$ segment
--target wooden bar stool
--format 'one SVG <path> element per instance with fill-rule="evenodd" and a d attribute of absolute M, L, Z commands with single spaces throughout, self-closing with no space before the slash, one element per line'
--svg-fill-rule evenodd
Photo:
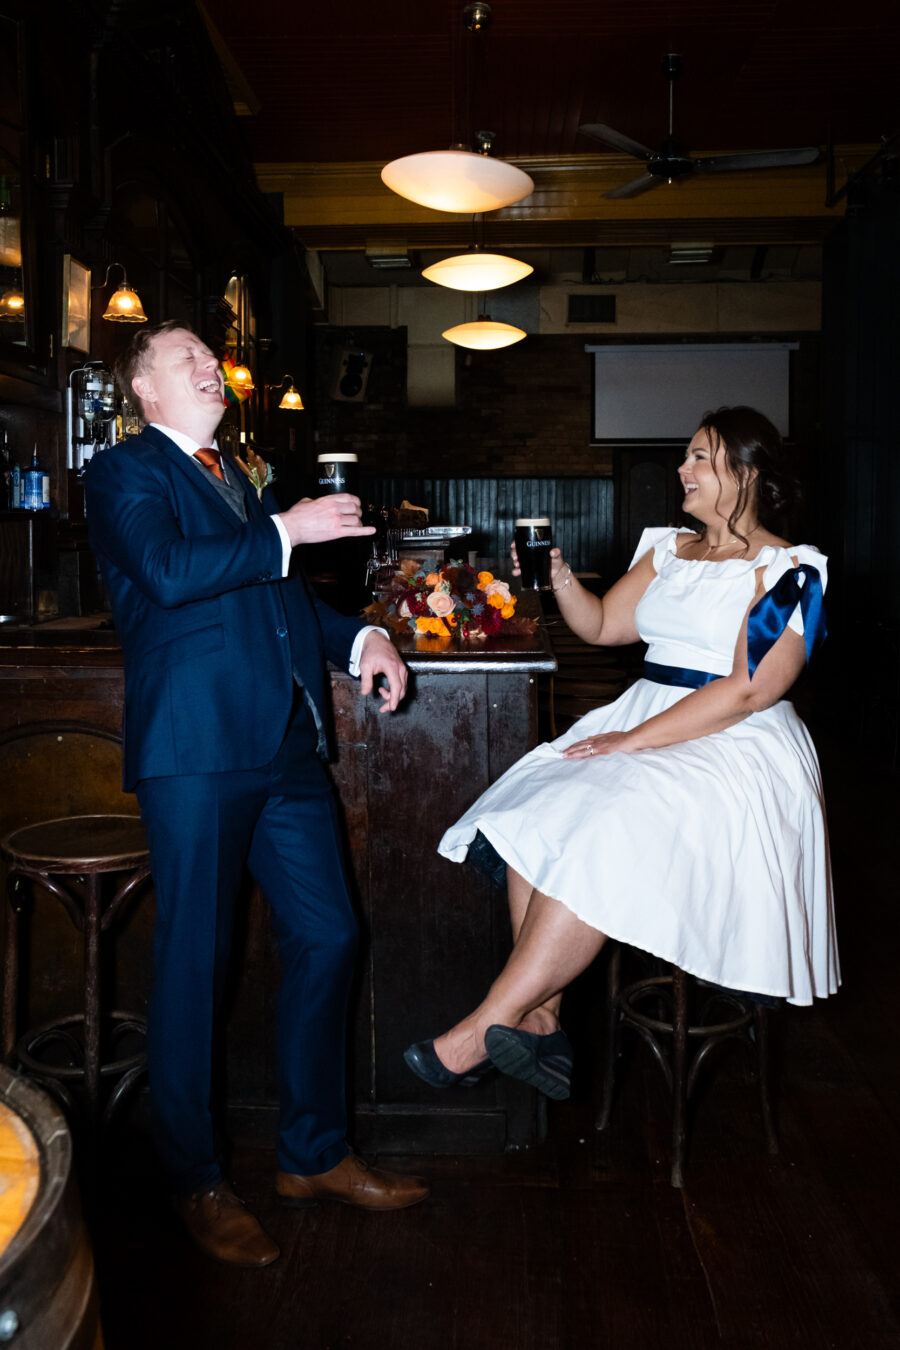
<path fill-rule="evenodd" d="M 769 1094 L 768 1009 L 781 1001 L 707 985 L 673 965 L 666 974 L 651 974 L 622 986 L 621 977 L 622 944 L 616 944 L 610 954 L 607 979 L 606 1018 L 606 1057 L 600 1109 L 594 1123 L 598 1132 L 607 1129 L 611 1115 L 622 1027 L 629 1026 L 646 1042 L 664 1075 L 672 1097 L 671 1139 L 672 1143 L 671 1183 L 676 1187 L 682 1187 L 687 1146 L 687 1106 L 702 1067 L 718 1047 L 727 1040 L 737 1040 L 747 1047 L 757 1082 L 763 1127 L 769 1153 L 779 1152 Z"/>
<path fill-rule="evenodd" d="M 151 874 L 144 827 L 138 816 L 86 815 L 50 820 L 22 827 L 5 836 L 0 847 L 7 870 L 7 892 L 10 906 L 4 953 L 4 986 L 2 1016 L 2 1052 L 5 1063 L 17 1061 L 27 1073 L 42 1081 L 73 1112 L 76 1105 L 69 1086 L 83 1086 L 88 1120 L 92 1129 L 99 1123 L 101 1077 L 112 1079 L 115 1085 L 105 1110 L 106 1124 L 124 1095 L 144 1073 L 146 1058 L 142 1051 L 101 1062 L 102 1009 L 100 967 L 101 941 L 126 901 Z M 17 1039 L 18 972 L 21 916 L 29 889 L 46 891 L 61 903 L 73 925 L 83 936 L 84 979 L 82 1011 L 29 1030 Z M 146 1020 L 124 1012 L 111 1012 L 110 1046 L 132 1033 L 145 1037 Z M 127 874 L 104 902 L 103 877 L 110 874 Z M 41 1057 L 51 1048 L 70 1062 L 59 1065 Z M 74 1033 L 83 1025 L 82 1040 Z"/>

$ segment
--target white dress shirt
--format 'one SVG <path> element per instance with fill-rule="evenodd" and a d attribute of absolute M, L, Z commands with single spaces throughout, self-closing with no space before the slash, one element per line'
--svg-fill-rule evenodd
<path fill-rule="evenodd" d="M 212 448 L 218 450 L 217 442 L 215 438 L 205 445 L 186 434 L 173 428 L 156 423 L 149 423 L 174 442 L 179 449 L 189 456 L 200 472 L 208 472 L 205 466 L 193 457 L 199 448 Z M 357 634 L 352 645 L 348 667 L 351 676 L 358 678 L 360 673 L 360 662 L 363 646 L 368 636 L 375 631 L 387 636 L 386 630 L 368 625 Z M 292 547 L 286 528 L 278 515 L 274 515 L 270 518 L 278 531 L 282 545 L 282 577 L 287 578 L 289 569 Z M 223 474 L 226 460 L 223 459 Z"/>

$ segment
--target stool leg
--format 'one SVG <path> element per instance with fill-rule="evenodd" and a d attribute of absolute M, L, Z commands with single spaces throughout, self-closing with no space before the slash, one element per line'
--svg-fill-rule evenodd
<path fill-rule="evenodd" d="M 18 967 L 19 911 L 14 897 L 21 882 L 13 873 L 7 878 L 8 907 L 4 956 L 4 980 L 2 1018 L 2 1058 L 4 1063 L 11 1064 L 15 1042 L 18 991 Z"/>
<path fill-rule="evenodd" d="M 84 1018 L 85 1054 L 85 1088 L 91 1127 L 96 1123 L 99 1100 L 100 1072 L 100 989 L 101 875 L 89 874 L 85 880 L 84 921 Z"/>
<path fill-rule="evenodd" d="M 619 1017 L 619 1008 L 618 999 L 620 983 L 621 957 L 621 946 L 616 944 L 610 956 L 607 977 L 606 1034 L 606 1056 L 600 1110 L 595 1121 L 595 1128 L 600 1132 L 608 1127 L 611 1114 L 617 1064 Z"/>
<path fill-rule="evenodd" d="M 688 1029 L 687 994 L 687 976 L 679 967 L 673 967 L 673 1003 L 672 1092 L 672 1159 L 671 1184 L 675 1187 L 682 1188 L 686 1143 L 687 1083 L 686 1069 Z"/>
<path fill-rule="evenodd" d="M 768 1009 L 758 1004 L 754 1004 L 754 1027 L 757 1051 L 757 1070 L 762 1120 L 768 1151 L 772 1154 L 779 1153 L 779 1145 L 772 1110 L 770 1093 L 768 1017 Z"/>

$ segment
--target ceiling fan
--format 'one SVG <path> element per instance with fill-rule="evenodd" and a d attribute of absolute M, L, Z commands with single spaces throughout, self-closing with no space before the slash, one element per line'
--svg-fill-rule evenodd
<path fill-rule="evenodd" d="M 659 150 L 654 151 L 604 124 L 586 124 L 579 127 L 580 132 L 644 161 L 647 169 L 642 176 L 604 193 L 604 197 L 616 199 L 634 197 L 661 185 L 697 174 L 805 165 L 815 162 L 819 155 L 818 147 L 808 147 L 691 158 L 686 148 L 674 135 L 674 83 L 681 71 L 682 57 L 675 53 L 668 53 L 664 59 L 662 69 L 669 82 L 669 116 L 668 135 Z"/>

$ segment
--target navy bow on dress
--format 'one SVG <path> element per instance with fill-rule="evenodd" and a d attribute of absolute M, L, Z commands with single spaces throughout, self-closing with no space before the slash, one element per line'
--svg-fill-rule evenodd
<path fill-rule="evenodd" d="M 808 564 L 802 564 L 783 574 L 770 590 L 766 592 L 750 611 L 747 632 L 748 665 L 751 681 L 759 664 L 784 631 L 795 608 L 799 603 L 803 620 L 807 662 L 827 635 L 821 577 L 817 568 Z"/>

